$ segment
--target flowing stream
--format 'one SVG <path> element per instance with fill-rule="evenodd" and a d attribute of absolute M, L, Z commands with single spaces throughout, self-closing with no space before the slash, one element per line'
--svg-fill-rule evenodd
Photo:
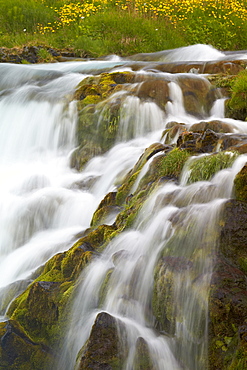
<path fill-rule="evenodd" d="M 167 123 L 172 120 L 185 122 L 189 126 L 199 120 L 185 112 L 179 86 L 171 76 L 170 91 L 172 102 L 168 102 L 166 115 L 154 102 L 142 102 L 136 97 L 128 96 L 124 99 L 121 123 L 116 145 L 103 156 L 94 157 L 80 173 L 72 170 L 69 165 L 70 154 L 77 145 L 76 136 L 77 113 L 76 102 L 71 100 L 72 93 L 80 81 L 89 75 L 114 70 L 130 70 L 129 62 L 116 57 L 103 61 L 61 63 L 35 66 L 0 64 L 0 289 L 0 314 L 3 321 L 9 303 L 6 297 L 17 297 L 37 275 L 37 269 L 55 254 L 69 249 L 77 239 L 79 234 L 89 227 L 92 216 L 99 203 L 107 193 L 116 189 L 116 185 L 135 164 L 146 148 L 153 143 L 160 141 Z M 57 369 L 67 370 L 75 368 L 78 353 L 89 337 L 94 322 L 99 313 L 106 312 L 117 320 L 122 346 L 120 350 L 125 354 L 124 369 L 128 370 L 140 368 L 137 345 L 140 338 L 148 349 L 150 368 L 157 370 L 202 370 L 207 368 L 208 293 L 213 265 L 212 255 L 217 247 L 217 223 L 223 202 L 231 196 L 234 177 L 246 161 L 245 156 L 239 156 L 231 169 L 222 170 L 209 182 L 187 183 L 189 164 L 185 169 L 178 185 L 170 182 L 160 186 L 145 203 L 133 227 L 112 240 L 101 255 L 84 270 L 78 287 L 68 328 Z M 155 268 L 158 263 L 163 263 L 169 294 L 164 294 L 164 305 L 169 305 L 170 334 L 159 332 L 152 310 L 152 296 Z M 198 61 L 230 59 L 230 56 L 201 45 L 195 52 L 195 48 L 172 51 L 158 55 L 159 60 L 185 61 L 192 57 Z M 210 115 L 214 118 L 223 118 L 223 100 L 219 98 L 214 105 Z M 236 132 L 247 133 L 247 124 L 227 119 Z M 142 171 L 133 189 L 133 193 L 149 167 L 149 161 Z M 91 178 L 93 183 L 81 190 L 75 185 L 79 183 L 89 184 Z M 130 139 L 128 125 L 133 124 L 135 128 Z M 103 284 L 107 284 L 107 291 L 102 298 Z M 171 276 L 175 282 L 171 287 L 168 283 Z M 108 223 L 114 222 L 114 217 Z"/>

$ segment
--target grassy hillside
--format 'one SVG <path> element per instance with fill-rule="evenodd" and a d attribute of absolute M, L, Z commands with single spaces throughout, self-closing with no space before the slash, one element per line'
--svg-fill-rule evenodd
<path fill-rule="evenodd" d="M 7 47 L 30 45 L 45 45 L 57 48 L 72 48 L 78 50 L 84 50 L 88 56 L 97 56 L 115 53 L 121 55 L 125 55 L 143 52 L 150 52 L 198 43 L 205 43 L 210 44 L 220 49 L 247 49 L 247 1 L 227 0 L 165 0 L 161 1 L 151 0 L 105 0 L 101 1 L 95 0 L 81 0 L 77 1 L 63 0 L 0 0 L 1 13 L 0 18 L 0 46 Z"/>

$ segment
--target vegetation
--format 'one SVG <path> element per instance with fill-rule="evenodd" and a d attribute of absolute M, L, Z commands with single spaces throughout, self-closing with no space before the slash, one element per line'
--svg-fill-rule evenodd
<path fill-rule="evenodd" d="M 0 0 L 1 13 L 0 18 L 0 41 L 2 47 L 10 47 L 28 45 L 37 45 L 50 46 L 54 48 L 72 48 L 76 50 L 82 50 L 89 56 L 99 56 L 114 53 L 121 55 L 128 55 L 141 52 L 152 52 L 197 43 L 207 43 L 221 49 L 247 49 L 247 0 L 241 0 L 181 0 L 113 0 L 17 0 Z"/>
<path fill-rule="evenodd" d="M 246 110 L 247 104 L 247 70 L 244 70 L 238 74 L 234 80 L 231 86 L 231 98 L 227 103 L 227 115 L 230 117 L 235 119 L 246 120 L 247 116 L 247 108 Z"/>
<path fill-rule="evenodd" d="M 214 175 L 219 171 L 226 168 L 231 167 L 233 163 L 238 155 L 237 153 L 229 152 L 218 152 L 220 153 L 208 155 L 200 157 L 193 162 L 190 168 L 191 172 L 189 178 L 189 184 L 197 181 L 207 181 L 211 179 L 213 175 Z"/>

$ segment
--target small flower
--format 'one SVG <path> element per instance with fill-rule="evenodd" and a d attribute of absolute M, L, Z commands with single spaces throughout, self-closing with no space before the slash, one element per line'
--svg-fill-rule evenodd
<path fill-rule="evenodd" d="M 26 32 L 26 28 L 24 28 L 23 31 Z"/>

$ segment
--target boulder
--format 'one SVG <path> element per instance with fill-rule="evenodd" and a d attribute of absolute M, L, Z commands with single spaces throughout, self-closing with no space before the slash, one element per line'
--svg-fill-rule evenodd
<path fill-rule="evenodd" d="M 77 364 L 77 369 L 82 370 L 92 369 L 99 370 L 116 370 L 122 368 L 123 363 L 124 359 L 124 354 L 120 345 L 118 337 L 118 323 L 116 319 L 112 316 L 105 312 L 100 312 L 97 316 L 94 324 L 91 331 L 89 338 L 79 354 Z"/>
<path fill-rule="evenodd" d="M 48 363 L 51 363 L 54 358 L 51 352 L 50 348 L 40 343 L 36 343 L 30 339 L 18 322 L 14 320 L 8 320 L 0 323 L 0 355 L 1 361 L 0 368 L 5 369 L 12 370 L 19 369 L 34 370 L 32 369 L 43 370 L 48 369 Z"/>

